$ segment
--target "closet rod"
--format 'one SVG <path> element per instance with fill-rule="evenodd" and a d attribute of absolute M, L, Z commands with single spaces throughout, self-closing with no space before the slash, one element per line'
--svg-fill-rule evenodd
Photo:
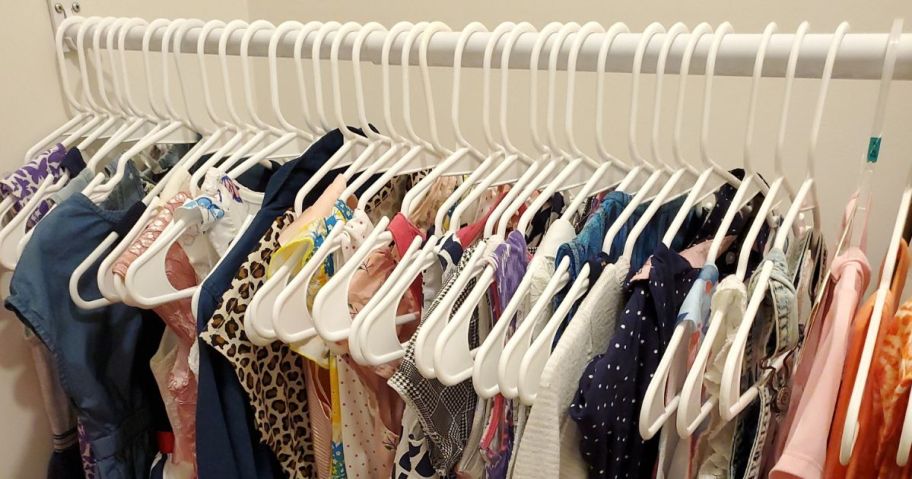
<path fill-rule="evenodd" d="M 833 73 L 833 78 L 878 79 L 881 75 L 883 56 L 889 33 L 851 33 L 845 36 Z M 751 77 L 756 52 L 761 40 L 761 34 L 733 33 L 724 38 L 717 58 L 716 75 Z M 807 34 L 803 43 L 796 75 L 807 78 L 820 78 L 832 33 Z M 613 44 L 606 66 L 608 71 L 629 73 L 640 33 L 619 34 Z M 784 75 L 793 33 L 774 34 L 768 48 L 764 68 L 764 76 L 779 77 Z M 438 32 L 429 44 L 429 64 L 433 66 L 451 66 L 459 32 Z M 894 79 L 912 80 L 912 34 L 903 34 L 898 47 Z M 490 33 L 482 32 L 473 35 L 467 43 L 463 58 L 463 66 L 480 67 Z M 603 34 L 593 34 L 585 40 L 577 68 L 582 71 L 594 71 Z M 536 33 L 522 34 L 512 51 L 511 68 L 528 68 L 530 53 L 536 39 Z M 375 32 L 369 35 L 362 48 L 362 61 L 378 63 L 386 32 Z M 665 72 L 676 73 L 689 36 L 685 33 L 674 40 Z M 700 39 L 691 66 L 691 73 L 701 73 L 713 36 L 707 35 Z M 664 35 L 660 34 L 651 39 L 644 60 L 644 71 L 653 72 Z M 266 56 L 271 31 L 258 31 L 250 43 L 250 56 Z M 126 38 L 126 49 L 140 50 L 145 27 L 140 26 L 132 28 Z M 196 52 L 199 28 L 186 33 L 181 46 L 182 52 Z M 277 51 L 280 56 L 289 57 L 293 54 L 294 33 L 284 37 Z M 243 31 L 234 31 L 229 41 L 228 53 L 237 55 Z M 394 45 L 391 64 L 398 63 L 405 35 L 400 35 Z M 355 34 L 350 34 L 343 43 L 341 58 L 349 59 Z M 206 43 L 205 52 L 217 54 L 218 35 L 213 33 Z M 152 50 L 159 50 L 164 29 L 159 29 L 152 37 Z M 334 34 L 329 34 L 323 44 L 321 56 L 328 58 Z M 303 55 L 309 59 L 314 33 L 304 42 Z M 417 65 L 418 59 L 417 41 L 412 48 L 411 63 Z M 562 59 L 566 60 L 572 41 L 563 43 Z M 68 29 L 66 37 L 75 41 L 77 27 Z M 542 54 L 540 68 L 546 68 L 547 56 Z M 94 26 L 86 33 L 91 35 Z"/>

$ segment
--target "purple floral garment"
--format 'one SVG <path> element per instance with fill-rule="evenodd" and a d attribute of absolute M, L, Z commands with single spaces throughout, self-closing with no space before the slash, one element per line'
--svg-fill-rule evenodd
<path fill-rule="evenodd" d="M 491 479 L 506 479 L 514 442 L 515 415 L 518 405 L 498 394 L 493 400 L 492 410 L 480 447 L 486 462 L 486 476 Z M 529 260 L 526 241 L 524 235 L 515 229 L 507 236 L 506 241 L 497 246 L 492 256 L 493 263 L 496 267 L 494 282 L 496 293 L 494 297 L 494 317 L 498 318 L 515 293 L 526 272 Z M 517 326 L 517 316 L 513 317 L 507 331 L 506 338 L 511 337 Z"/>
<path fill-rule="evenodd" d="M 0 181 L 0 199 L 11 197 L 15 200 L 12 207 L 12 213 L 18 213 L 37 190 L 42 181 L 49 176 L 58 178 L 62 172 L 61 163 L 66 153 L 66 148 L 62 144 L 58 144 L 38 155 Z"/>

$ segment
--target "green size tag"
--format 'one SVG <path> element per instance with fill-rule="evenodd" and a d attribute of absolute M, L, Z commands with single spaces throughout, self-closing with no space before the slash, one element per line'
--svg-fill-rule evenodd
<path fill-rule="evenodd" d="M 872 163 L 876 163 L 878 160 L 882 137 L 871 137 L 869 141 L 868 151 L 867 158 L 867 162 Z"/>

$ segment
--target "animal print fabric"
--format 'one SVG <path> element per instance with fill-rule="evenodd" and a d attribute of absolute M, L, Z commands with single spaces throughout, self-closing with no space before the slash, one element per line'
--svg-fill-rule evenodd
<path fill-rule="evenodd" d="M 256 425 L 263 439 L 273 451 L 288 477 L 297 479 L 316 477 L 315 460 L 311 429 L 308 414 L 304 358 L 291 350 L 284 343 L 275 342 L 261 348 L 250 342 L 243 329 L 243 317 L 249 303 L 258 289 L 266 281 L 266 269 L 273 253 L 279 246 L 278 237 L 283 228 L 294 220 L 293 212 L 287 212 L 275 220 L 272 226 L 239 270 L 201 336 L 209 344 L 231 362 L 255 412 Z"/>

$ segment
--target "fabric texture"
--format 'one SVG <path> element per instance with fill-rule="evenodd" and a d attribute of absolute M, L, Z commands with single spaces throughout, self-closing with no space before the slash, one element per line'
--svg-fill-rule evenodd
<path fill-rule="evenodd" d="M 243 315 L 252 297 L 265 281 L 265 271 L 273 251 L 278 248 L 278 236 L 285 225 L 292 221 L 293 215 L 288 213 L 278 218 L 236 274 L 233 282 L 200 338 L 225 357 L 233 366 L 255 412 L 256 424 L 260 435 L 274 452 L 286 474 L 292 477 L 310 477 L 315 475 L 313 447 L 307 410 L 306 381 L 304 375 L 304 359 L 283 343 L 275 342 L 265 346 L 256 346 L 248 340 L 243 325 Z"/>
<path fill-rule="evenodd" d="M 199 473 L 201 477 L 216 477 L 228 479 L 281 477 L 284 473 L 275 456 L 258 433 L 251 405 L 231 362 L 206 343 L 201 341 L 199 349 L 199 394 L 197 412 L 197 450 Z M 243 234 L 237 238 L 218 264 L 201 285 L 197 305 L 197 330 L 205 331 L 225 292 L 231 288 L 234 279 L 251 252 L 256 251 L 265 234 L 272 231 L 273 223 L 293 205 L 298 189 L 306 183 L 343 144 L 343 134 L 334 129 L 312 145 L 302 156 L 287 163 L 273 172 L 269 178 L 262 207 L 250 221 Z M 311 205 L 341 171 L 337 169 L 330 171 L 317 182 L 315 188 L 304 197 L 304 207 Z M 244 269 L 247 274 L 256 275 L 259 282 L 266 271 Z M 230 334 L 238 335 L 236 330 Z"/>
<path fill-rule="evenodd" d="M 580 431 L 575 422 L 568 419 L 568 410 L 585 367 L 596 354 L 607 349 L 608 343 L 615 328 L 615 319 L 621 311 L 624 301 L 624 288 L 629 266 L 624 258 L 606 266 L 581 303 L 575 318 L 568 326 L 548 360 L 543 371 L 535 403 L 531 410 L 518 446 L 514 477 L 523 478 L 583 477 L 586 473 L 586 465 L 579 452 Z"/>
<path fill-rule="evenodd" d="M 870 268 L 863 252 L 857 248 L 851 248 L 833 260 L 831 282 L 831 302 L 821 320 L 821 335 L 812 358 L 812 364 L 795 415 L 785 448 L 778 462 L 770 475 L 771 479 L 798 477 L 805 478 L 818 478 L 823 477 L 827 443 L 826 437 L 819 431 L 829 431 L 835 406 L 842 372 L 847 350 L 851 323 L 870 278 Z"/>
<path fill-rule="evenodd" d="M 100 478 L 141 477 L 147 475 L 155 452 L 151 436 L 153 415 L 160 414 L 162 406 L 148 363 L 160 339 L 163 327 L 160 321 L 147 318 L 143 311 L 119 303 L 86 311 L 76 307 L 69 294 L 68 282 L 73 270 L 114 228 L 125 212 L 124 208 L 139 200 L 142 194 L 138 173 L 130 161 L 123 177 L 104 204 L 96 205 L 83 195 L 76 195 L 60 205 L 35 227 L 33 236 L 24 249 L 10 287 L 11 292 L 5 303 L 41 340 L 52 353 L 62 385 L 75 407 L 85 434 L 87 448 L 91 450 L 90 473 Z M 81 294 L 88 298 L 101 297 L 93 281 L 87 281 L 88 285 L 82 285 Z M 98 265 L 92 265 L 85 274 L 85 278 L 95 278 Z"/>

